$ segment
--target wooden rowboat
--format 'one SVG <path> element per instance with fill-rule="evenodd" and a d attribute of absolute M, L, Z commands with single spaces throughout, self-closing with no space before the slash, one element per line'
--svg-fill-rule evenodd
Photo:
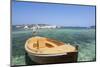
<path fill-rule="evenodd" d="M 25 45 L 25 49 L 31 59 L 32 60 L 37 63 L 40 64 L 44 64 L 55 63 L 70 62 L 77 62 L 78 51 L 76 47 L 69 44 L 68 44 L 61 42 L 57 41 L 53 39 L 43 37 L 35 36 L 36 37 L 32 37 L 27 40 Z"/>

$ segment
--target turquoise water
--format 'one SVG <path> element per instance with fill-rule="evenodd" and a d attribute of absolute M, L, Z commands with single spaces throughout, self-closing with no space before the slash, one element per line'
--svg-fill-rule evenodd
<path fill-rule="evenodd" d="M 12 31 L 12 65 L 25 65 L 25 54 L 24 45 L 27 39 L 33 36 L 40 36 L 52 38 L 57 40 L 60 41 L 67 43 L 71 43 L 73 45 L 77 45 L 79 46 L 78 61 L 91 61 L 95 60 L 95 29 L 41 29 L 39 30 L 38 30 L 37 34 L 32 35 L 32 31 L 30 30 L 14 31 Z"/>

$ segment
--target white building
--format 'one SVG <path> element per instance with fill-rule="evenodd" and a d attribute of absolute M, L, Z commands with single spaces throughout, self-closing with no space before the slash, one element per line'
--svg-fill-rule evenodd
<path fill-rule="evenodd" d="M 55 25 L 49 26 L 51 25 L 46 26 L 42 26 L 36 25 L 37 26 L 28 27 L 27 25 L 23 27 L 25 28 L 23 29 L 30 29 L 34 30 L 41 29 L 54 29 L 58 27 Z"/>
<path fill-rule="evenodd" d="M 29 27 L 28 26 L 24 26 L 24 29 L 29 29 Z"/>
<path fill-rule="evenodd" d="M 43 26 L 37 28 L 57 28 L 57 26 L 53 25 L 55 26 Z"/>
<path fill-rule="evenodd" d="M 17 26 L 15 27 L 18 28 L 23 27 L 19 25 Z"/>

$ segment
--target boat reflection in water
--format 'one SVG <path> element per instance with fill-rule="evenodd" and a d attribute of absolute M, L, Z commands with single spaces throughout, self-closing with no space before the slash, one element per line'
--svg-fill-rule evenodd
<path fill-rule="evenodd" d="M 34 36 L 36 37 L 32 37 L 27 40 L 25 45 L 25 49 L 28 54 L 28 55 L 31 59 L 33 61 L 39 64 L 45 64 L 58 63 L 62 63 L 65 62 L 63 63 L 67 62 L 69 63 L 70 62 L 77 62 L 78 53 L 78 49 L 74 46 L 72 46 L 72 45 L 57 41 L 56 40 L 44 37 Z"/>

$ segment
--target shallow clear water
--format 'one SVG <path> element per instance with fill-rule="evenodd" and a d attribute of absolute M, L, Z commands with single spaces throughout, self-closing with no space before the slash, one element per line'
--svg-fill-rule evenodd
<path fill-rule="evenodd" d="M 33 36 L 40 36 L 52 38 L 57 40 L 60 41 L 67 43 L 71 43 L 73 45 L 77 45 L 79 46 L 78 61 L 91 61 L 95 60 L 95 29 L 41 29 L 39 30 L 38 30 L 37 34 L 35 34 L 33 35 L 31 30 L 14 31 L 12 31 L 12 65 L 25 65 L 25 54 L 24 45 L 27 39 Z"/>

